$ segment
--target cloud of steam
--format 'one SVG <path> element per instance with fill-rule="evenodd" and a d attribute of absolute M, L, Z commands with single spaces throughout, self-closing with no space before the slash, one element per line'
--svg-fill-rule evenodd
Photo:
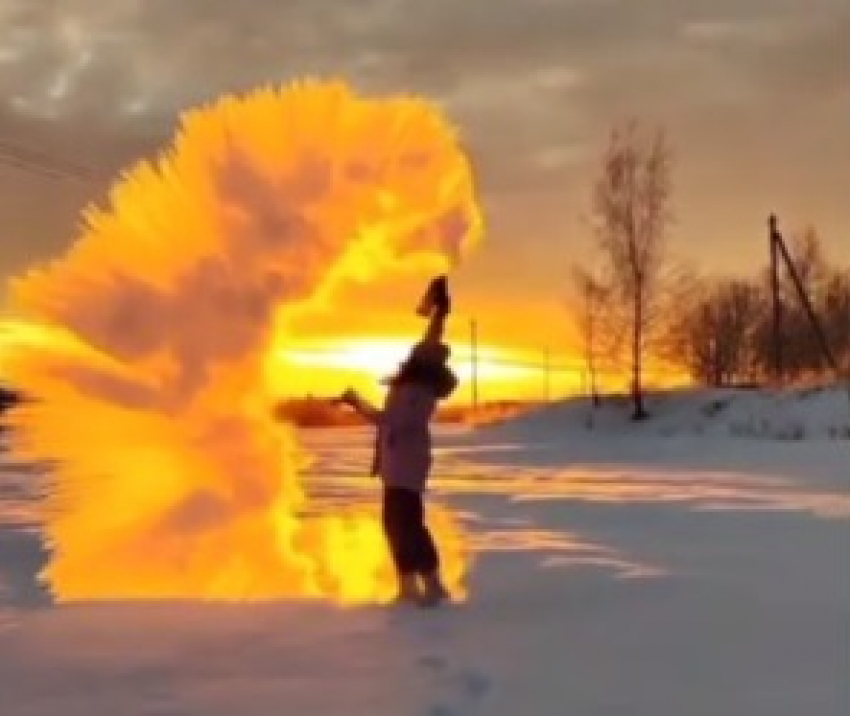
<path fill-rule="evenodd" d="M 6 340 L 8 372 L 13 383 L 34 400 L 13 413 L 17 456 L 54 463 L 53 486 L 46 504 L 46 531 L 56 551 L 45 575 L 59 597 L 138 596 L 258 597 L 317 594 L 346 598 L 377 598 L 387 591 L 376 574 L 387 571 L 377 523 L 363 515 L 302 519 L 305 500 L 298 475 L 300 455 L 292 433 L 270 421 L 268 357 L 286 336 L 288 319 L 333 296 L 340 282 L 365 279 L 401 268 L 446 269 L 477 240 L 481 226 L 470 166 L 449 126 L 432 106 L 417 98 L 365 99 L 340 82 L 307 82 L 224 99 L 186 114 L 172 146 L 156 163 L 141 163 L 115 184 L 108 208 L 88 210 L 83 235 L 66 255 L 15 280 L 11 287 L 16 312 L 23 320 Z M 449 525 L 450 541 L 461 542 Z"/>

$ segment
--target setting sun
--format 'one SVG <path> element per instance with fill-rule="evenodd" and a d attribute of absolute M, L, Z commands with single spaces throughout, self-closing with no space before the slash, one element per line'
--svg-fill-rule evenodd
<path fill-rule="evenodd" d="M 351 385 L 374 398 L 383 393 L 382 379 L 393 374 L 400 362 L 407 356 L 417 337 L 364 337 L 320 338 L 291 342 L 276 355 L 282 371 L 287 375 L 286 385 L 281 385 L 284 396 L 333 395 Z M 451 366 L 461 382 L 454 401 L 469 402 L 474 373 L 478 388 L 492 399 L 517 399 L 542 396 L 541 391 L 545 391 L 546 366 L 541 357 L 531 358 L 519 350 L 497 345 L 481 345 L 476 348 L 474 362 L 471 345 L 452 341 Z M 581 372 L 577 370 L 563 371 L 557 376 L 558 392 L 575 392 L 580 388 Z"/>

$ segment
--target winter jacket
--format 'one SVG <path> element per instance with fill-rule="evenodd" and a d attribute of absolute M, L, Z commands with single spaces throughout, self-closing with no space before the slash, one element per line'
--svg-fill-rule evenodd
<path fill-rule="evenodd" d="M 432 389 L 425 384 L 414 382 L 403 382 L 390 386 L 382 410 L 370 413 L 377 428 L 375 458 L 373 470 L 387 486 L 407 488 L 419 492 L 424 491 L 432 464 L 430 422 L 436 409 L 437 397 Z"/>

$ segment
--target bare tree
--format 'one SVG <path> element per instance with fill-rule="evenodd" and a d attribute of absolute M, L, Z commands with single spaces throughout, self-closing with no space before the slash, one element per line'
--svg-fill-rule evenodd
<path fill-rule="evenodd" d="M 717 387 L 754 379 L 755 364 L 752 350 L 753 340 L 766 314 L 765 297 L 759 286 L 742 280 L 725 279 L 714 282 L 704 282 L 694 289 L 694 299 L 688 304 L 680 307 L 672 334 L 674 351 L 672 358 L 681 366 L 688 370 L 692 378 L 704 384 Z"/>
<path fill-rule="evenodd" d="M 610 276 L 612 296 L 628 315 L 622 328 L 628 334 L 629 360 L 634 420 L 647 417 L 643 389 L 644 360 L 647 346 L 657 325 L 660 313 L 657 309 L 661 295 L 666 229 L 670 221 L 671 151 L 664 132 L 659 129 L 647 134 L 633 121 L 613 130 L 601 164 L 601 169 L 594 186 L 592 208 L 599 244 L 606 262 L 606 274 Z"/>
<path fill-rule="evenodd" d="M 670 313 L 676 318 L 669 335 L 670 355 L 676 364 L 687 369 L 693 378 L 705 384 L 722 385 L 740 381 L 754 382 L 775 374 L 774 321 L 771 272 L 765 271 L 751 281 L 727 279 L 692 282 L 690 300 L 678 300 L 678 306 Z M 823 253 L 816 231 L 808 228 L 792 237 L 787 255 L 794 267 L 782 265 L 777 286 L 782 307 L 781 314 L 782 378 L 789 380 L 819 379 L 836 370 L 840 374 L 850 373 L 850 271 L 834 267 Z"/>
<path fill-rule="evenodd" d="M 842 347 L 842 271 L 834 268 L 825 256 L 816 230 L 810 226 L 792 236 L 784 256 L 788 260 L 781 262 L 777 287 L 781 321 L 776 325 L 774 317 L 766 316 L 756 341 L 756 352 L 766 374 L 775 373 L 775 338 L 780 343 L 780 379 L 797 381 L 816 379 L 833 370 L 840 370 Z M 766 291 L 771 291 L 767 284 L 769 274 L 765 280 Z"/>
<path fill-rule="evenodd" d="M 822 297 L 822 310 L 827 338 L 834 351 L 840 366 L 845 375 L 850 375 L 850 269 L 844 270 L 834 270 L 826 282 Z"/>
<path fill-rule="evenodd" d="M 581 307 L 578 316 L 577 321 L 582 342 L 585 363 L 593 405 L 599 405 L 600 400 L 598 388 L 598 361 L 601 347 L 603 314 L 607 290 L 600 280 L 585 268 L 577 265 L 573 269 L 573 279 L 575 291 Z"/>
<path fill-rule="evenodd" d="M 788 249 L 800 287 L 796 286 L 789 270 L 781 273 L 780 294 L 783 305 L 783 330 L 791 340 L 786 340 L 783 349 L 783 367 L 790 378 L 812 377 L 828 370 L 827 360 L 812 321 L 801 300 L 799 290 L 803 291 L 810 301 L 818 320 L 822 320 L 823 296 L 829 278 L 830 270 L 817 233 L 813 227 L 809 226 L 792 235 Z"/>

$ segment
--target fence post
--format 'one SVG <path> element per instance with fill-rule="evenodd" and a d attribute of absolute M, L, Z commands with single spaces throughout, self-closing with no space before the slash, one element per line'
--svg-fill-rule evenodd
<path fill-rule="evenodd" d="M 477 323 L 473 317 L 470 321 L 470 343 L 471 379 L 472 405 L 473 415 L 477 415 L 479 398 L 478 391 L 478 346 Z"/>

